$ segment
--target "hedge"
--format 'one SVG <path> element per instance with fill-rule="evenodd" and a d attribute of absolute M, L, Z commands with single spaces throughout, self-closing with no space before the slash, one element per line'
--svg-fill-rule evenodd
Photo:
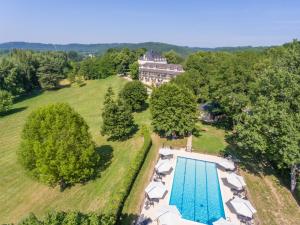
<path fill-rule="evenodd" d="M 121 188 L 119 189 L 117 193 L 115 193 L 107 208 L 108 215 L 115 215 L 115 219 L 116 217 L 117 219 L 116 223 L 118 221 L 123 208 L 125 202 L 135 181 L 140 170 L 149 151 L 152 145 L 152 141 L 151 138 L 150 133 L 146 126 L 142 126 L 142 133 L 144 137 L 144 143 L 141 149 L 138 153 L 128 169 L 127 174 L 126 172 L 127 175 L 123 183 Z"/>
<path fill-rule="evenodd" d="M 121 188 L 114 194 L 111 200 L 106 208 L 105 212 L 100 215 L 96 215 L 95 213 L 86 214 L 79 212 L 62 212 L 64 211 L 56 212 L 52 212 L 47 214 L 44 220 L 40 220 L 32 213 L 22 221 L 17 224 L 20 225 L 53 225 L 51 224 L 60 225 L 75 225 L 79 224 L 96 225 L 112 225 L 116 224 L 119 218 L 126 200 L 141 168 L 148 153 L 152 145 L 152 142 L 149 130 L 144 125 L 142 128 L 142 132 L 144 139 L 144 143 L 141 149 L 137 154 L 127 171 L 126 176 Z"/>

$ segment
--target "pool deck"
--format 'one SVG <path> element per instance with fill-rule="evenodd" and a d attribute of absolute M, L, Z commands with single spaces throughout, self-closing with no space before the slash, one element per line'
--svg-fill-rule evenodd
<path fill-rule="evenodd" d="M 173 166 L 173 169 L 171 173 L 163 177 L 162 181 L 164 182 L 166 187 L 168 191 L 165 197 L 154 203 L 154 207 L 153 205 L 146 209 L 144 203 L 141 212 L 141 216 L 149 218 L 154 219 L 156 211 L 162 206 L 169 205 L 169 201 L 171 193 L 172 188 L 172 184 L 177 161 L 177 157 L 183 157 L 200 160 L 216 163 L 224 158 L 222 158 L 215 156 L 184 151 L 184 148 L 179 150 L 173 150 L 174 155 L 170 160 Z M 229 208 L 226 203 L 234 197 L 230 187 L 224 185 L 223 179 L 225 179 L 228 172 L 222 170 L 218 168 L 217 169 L 219 181 L 222 197 L 225 214 L 226 218 L 233 224 L 240 225 L 241 223 L 237 217 Z M 200 225 L 202 224 L 197 222 L 186 220 L 182 220 L 181 225 Z M 158 221 L 153 221 L 149 224 L 158 224 Z"/>

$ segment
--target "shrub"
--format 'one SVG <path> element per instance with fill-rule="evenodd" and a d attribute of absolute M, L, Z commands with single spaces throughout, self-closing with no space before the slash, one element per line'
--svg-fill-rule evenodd
<path fill-rule="evenodd" d="M 13 102 L 13 97 L 9 92 L 4 90 L 0 90 L 0 113 L 3 113 L 9 111 L 12 106 Z"/>
<path fill-rule="evenodd" d="M 66 185 L 84 181 L 96 174 L 96 166 L 98 165 L 99 157 L 95 150 L 95 145 L 88 130 L 88 126 L 82 117 L 77 113 L 67 104 L 59 103 L 42 107 L 31 113 L 27 120 L 23 130 L 21 146 L 19 153 L 19 158 L 24 167 L 30 171 L 30 173 L 41 181 L 51 185 L 60 184 L 62 188 Z"/>

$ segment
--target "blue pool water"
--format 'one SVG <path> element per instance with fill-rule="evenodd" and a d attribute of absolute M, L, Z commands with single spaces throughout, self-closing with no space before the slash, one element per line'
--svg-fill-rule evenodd
<path fill-rule="evenodd" d="M 210 224 L 222 217 L 225 218 L 225 216 L 220 188 L 216 166 L 216 164 L 208 162 L 197 160 L 180 157 L 178 157 L 175 171 L 170 200 L 169 205 L 176 205 L 181 214 L 184 219 L 190 220 L 206 224 Z"/>

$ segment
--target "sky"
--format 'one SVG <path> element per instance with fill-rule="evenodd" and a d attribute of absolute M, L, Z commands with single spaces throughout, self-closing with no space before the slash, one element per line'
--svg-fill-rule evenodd
<path fill-rule="evenodd" d="M 134 43 L 152 41 L 188 46 L 206 47 L 279 45 L 295 39 L 300 39 L 300 0 L 294 0 L 125 0 L 14 0 L 0 0 L 0 43 L 14 41 L 19 41 L 64 44 L 69 43 Z"/>

